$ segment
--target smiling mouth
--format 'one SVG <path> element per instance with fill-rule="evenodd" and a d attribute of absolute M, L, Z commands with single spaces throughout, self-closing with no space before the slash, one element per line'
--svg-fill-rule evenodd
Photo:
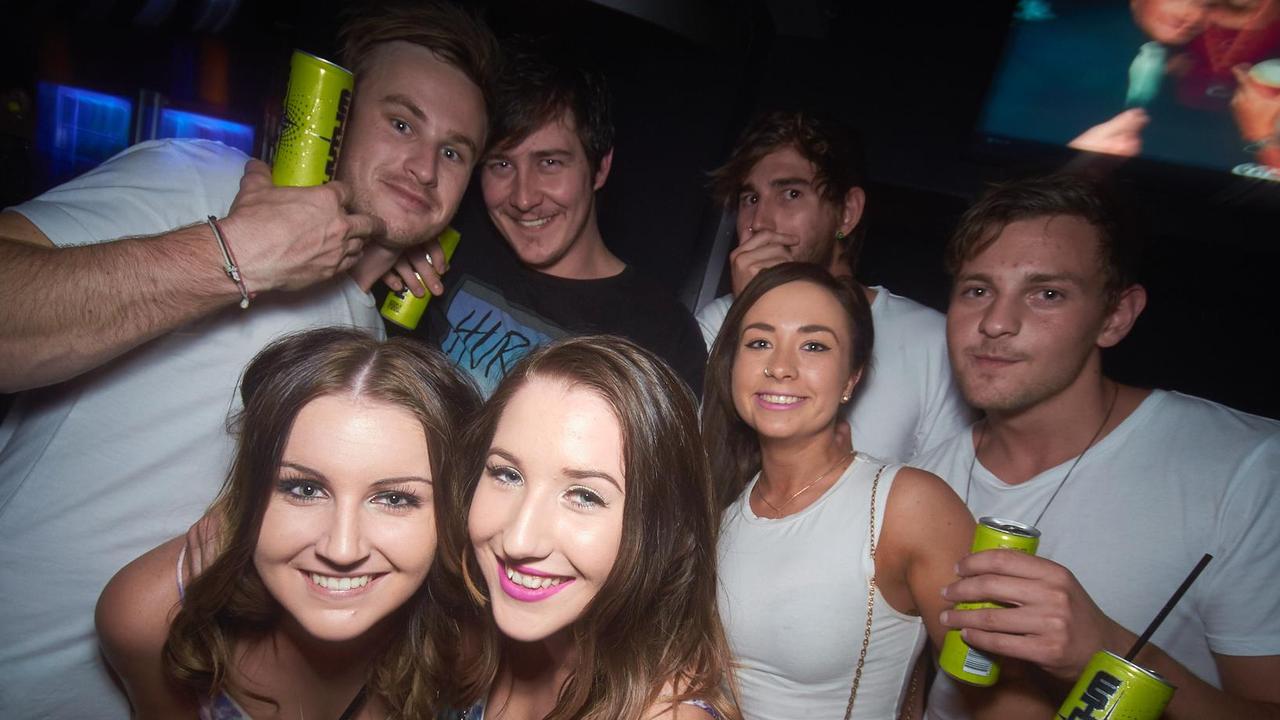
<path fill-rule="evenodd" d="M 545 227 L 556 215 L 550 215 L 544 217 L 526 220 L 515 217 L 511 218 L 516 224 L 525 229 L 534 230 Z"/>
<path fill-rule="evenodd" d="M 370 589 L 373 584 L 382 577 L 383 573 L 369 574 L 354 576 L 335 576 L 306 571 L 301 571 L 313 591 L 329 596 L 351 596 L 360 594 Z"/>
<path fill-rule="evenodd" d="M 499 583 L 506 595 L 524 602 L 535 602 L 548 598 L 574 582 L 574 578 L 562 576 L 544 575 L 518 571 L 497 559 L 499 574 Z"/>
<path fill-rule="evenodd" d="M 770 406 L 775 406 L 788 407 L 796 405 L 804 401 L 804 397 L 785 394 L 757 393 L 756 396 L 761 403 Z"/>
<path fill-rule="evenodd" d="M 433 204 L 430 197 L 399 184 L 392 182 L 387 182 L 386 185 L 399 197 L 403 200 L 422 210 L 428 210 L 432 208 Z"/>

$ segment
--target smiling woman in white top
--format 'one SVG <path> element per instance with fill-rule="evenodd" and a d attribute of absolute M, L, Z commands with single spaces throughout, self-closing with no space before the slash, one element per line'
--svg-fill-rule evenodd
<path fill-rule="evenodd" d="M 439 517 L 435 500 L 456 476 L 452 448 L 461 441 L 457 431 L 480 405 L 477 392 L 440 353 L 403 339 L 381 342 L 357 330 L 333 328 L 300 333 L 267 346 L 246 369 L 241 385 L 242 404 L 234 462 L 215 507 L 222 520 L 221 554 L 196 578 L 184 577 L 182 536 L 152 550 L 121 570 L 102 593 L 96 620 L 104 653 L 125 686 L 136 718 L 200 717 L 233 720 L 254 716 L 372 718 L 426 716 L 436 699 L 441 658 L 421 648 L 421 634 L 450 634 L 453 624 L 430 598 L 441 579 L 432 570 Z"/>
<path fill-rule="evenodd" d="M 740 718 L 733 698 L 728 650 L 715 608 L 715 545 L 717 516 L 692 393 L 670 368 L 641 347 L 615 336 L 567 339 L 532 352 L 506 375 L 472 427 L 474 475 L 463 489 L 455 517 L 467 519 L 467 527 L 441 531 L 441 559 L 463 558 L 460 569 L 479 606 L 464 648 L 471 650 L 460 667 L 456 706 L 472 708 L 453 717 L 518 720 L 586 718 L 601 720 Z"/>
<path fill-rule="evenodd" d="M 786 263 L 761 271 L 735 300 L 710 354 L 702 424 L 724 511 L 719 551 L 720 571 L 719 607 L 735 658 L 744 715 L 753 718 L 833 717 L 896 718 L 908 696 L 914 664 L 928 638 L 940 645 L 944 631 L 937 616 L 949 606 L 940 594 L 972 539 L 973 521 L 958 497 L 936 476 L 849 450 L 849 439 L 836 428 L 841 408 L 855 393 L 874 341 L 867 297 L 813 264 Z"/>

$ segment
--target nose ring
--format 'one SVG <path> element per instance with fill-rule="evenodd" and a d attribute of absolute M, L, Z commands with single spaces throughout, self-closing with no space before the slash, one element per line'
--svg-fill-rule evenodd
<path fill-rule="evenodd" d="M 764 376 L 770 378 L 774 378 L 775 376 L 773 375 L 768 367 L 766 367 L 763 371 Z"/>

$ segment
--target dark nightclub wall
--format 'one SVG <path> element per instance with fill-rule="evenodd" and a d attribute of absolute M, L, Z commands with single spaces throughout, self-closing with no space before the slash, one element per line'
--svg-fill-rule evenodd
<path fill-rule="evenodd" d="M 985 92 L 997 65 L 1014 1 L 933 5 L 906 3 L 842 3 L 831 0 L 717 2 L 556 0 L 534 3 L 494 0 L 480 3 L 498 32 L 548 35 L 596 63 L 611 77 L 618 131 L 614 173 L 600 196 L 601 225 L 606 240 L 620 256 L 665 281 L 691 303 L 722 211 L 706 198 L 706 173 L 722 160 L 749 114 L 758 108 L 811 106 L 839 115 L 864 133 L 870 173 L 867 243 L 859 277 L 945 310 L 947 283 L 941 267 L 941 247 L 961 211 L 986 183 L 1081 161 L 1065 150 L 1024 144 L 984 144 L 973 135 Z M 68 83 L 133 97 L 142 87 L 166 94 L 177 105 L 260 124 L 267 122 L 282 87 L 289 47 L 330 55 L 341 2 L 229 3 L 174 1 L 169 16 L 139 23 L 141 2 L 82 1 L 11 7 L 0 34 L 0 111 L 0 204 L 20 202 L 50 181 L 34 151 L 29 97 L 37 79 Z M 1103 161 L 1131 198 L 1151 245 L 1144 276 L 1151 292 L 1150 306 L 1131 337 L 1106 357 L 1111 372 L 1125 381 L 1203 395 L 1251 411 L 1280 418 L 1280 392 L 1265 338 L 1280 333 L 1270 281 L 1280 256 L 1277 188 L 1152 163 Z M 490 232 L 479 205 L 470 199 L 458 221 L 465 235 Z"/>

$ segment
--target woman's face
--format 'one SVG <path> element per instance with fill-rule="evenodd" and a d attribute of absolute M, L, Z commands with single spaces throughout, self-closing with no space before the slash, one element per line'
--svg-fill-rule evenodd
<path fill-rule="evenodd" d="M 848 315 L 834 295 L 826 289 L 810 282 L 794 281 L 769 290 L 747 311 L 742 320 L 732 374 L 732 397 L 739 416 L 763 438 L 788 439 L 811 435 L 832 427 L 843 397 L 851 393 L 857 379 L 849 370 L 852 340 Z"/>
<path fill-rule="evenodd" d="M 626 487 L 621 429 L 609 404 L 595 392 L 556 379 L 533 377 L 512 396 L 502 414 L 471 504 L 469 534 L 491 598 L 495 622 L 504 636 L 530 643 L 550 638 L 575 623 L 607 578 L 616 558 L 621 538 Z"/>
<path fill-rule="evenodd" d="M 436 539 L 431 468 L 425 433 L 419 420 L 406 409 L 381 402 L 328 394 L 310 402 L 297 414 L 275 479 L 254 552 L 254 564 L 268 591 L 308 634 L 325 641 L 355 639 L 403 605 L 423 584 L 434 557 Z"/>

